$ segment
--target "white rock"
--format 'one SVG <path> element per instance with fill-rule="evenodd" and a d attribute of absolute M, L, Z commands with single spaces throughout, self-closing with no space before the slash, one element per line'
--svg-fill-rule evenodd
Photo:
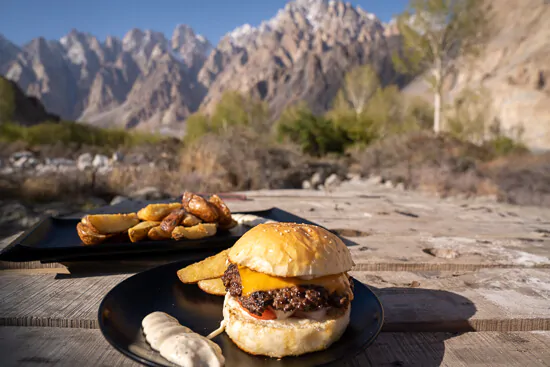
<path fill-rule="evenodd" d="M 310 181 L 306 180 L 305 179 L 302 183 L 302 189 L 311 189 L 312 187 L 312 185 Z"/>
<path fill-rule="evenodd" d="M 126 197 L 122 196 L 116 196 L 111 200 L 110 205 L 114 205 L 118 204 L 127 200 L 130 200 Z"/>
<path fill-rule="evenodd" d="M 33 157 L 33 153 L 29 151 L 22 151 L 14 153 L 13 153 L 9 158 L 10 163 L 14 163 L 22 158 L 29 158 Z"/>
<path fill-rule="evenodd" d="M 405 186 L 403 182 L 400 182 L 396 184 L 395 188 L 400 191 L 405 191 Z"/>
<path fill-rule="evenodd" d="M 12 164 L 13 167 L 16 168 L 21 169 L 25 167 L 26 165 L 26 163 L 29 158 L 25 157 L 22 157 L 18 159 L 13 161 Z"/>
<path fill-rule="evenodd" d="M 367 181 L 370 184 L 378 184 L 382 183 L 383 180 L 381 176 L 375 175 L 373 175 L 369 177 Z"/>
<path fill-rule="evenodd" d="M 327 187 L 333 187 L 338 185 L 342 182 L 341 181 L 337 174 L 333 173 L 325 180 L 324 186 Z"/>
<path fill-rule="evenodd" d="M 392 181 L 389 180 L 385 182 L 384 185 L 385 187 L 389 188 L 393 188 L 394 186 L 392 182 Z"/>
<path fill-rule="evenodd" d="M 77 168 L 81 171 L 83 171 L 89 169 L 93 167 L 92 162 L 93 162 L 93 158 L 91 154 L 89 153 L 85 153 L 81 155 L 80 155 L 77 160 Z"/>
<path fill-rule="evenodd" d="M 310 181 L 313 186 L 316 187 L 321 184 L 323 183 L 323 179 L 321 173 L 319 172 L 317 172 L 313 174 Z"/>
<path fill-rule="evenodd" d="M 318 186 L 317 184 L 316 189 L 320 191 L 324 190 L 324 185 L 322 184 L 319 185 Z"/>
<path fill-rule="evenodd" d="M 346 178 L 350 181 L 354 182 L 362 180 L 360 174 L 354 173 L 348 173 L 346 176 Z"/>
<path fill-rule="evenodd" d="M 49 160 L 49 164 L 57 166 L 75 166 L 76 164 L 77 163 L 73 160 L 64 158 L 55 158 Z M 45 162 L 48 163 L 48 161 Z"/>
<path fill-rule="evenodd" d="M 147 187 L 140 189 L 129 195 L 129 197 L 133 199 L 144 200 L 151 200 L 162 199 L 164 195 L 163 194 L 158 188 L 152 187 Z"/>
<path fill-rule="evenodd" d="M 96 154 L 92 162 L 92 166 L 95 168 L 98 168 L 105 167 L 109 166 L 109 159 L 107 156 L 99 154 Z"/>
<path fill-rule="evenodd" d="M 114 152 L 111 159 L 112 159 L 113 162 L 122 162 L 124 158 L 123 154 L 120 152 Z"/>

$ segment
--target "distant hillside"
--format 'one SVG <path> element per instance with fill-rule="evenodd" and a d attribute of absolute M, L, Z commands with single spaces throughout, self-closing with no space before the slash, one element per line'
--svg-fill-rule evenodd
<path fill-rule="evenodd" d="M 180 135 L 185 134 L 185 119 L 199 109 L 211 110 L 223 94 L 230 90 L 248 93 L 265 100 L 275 116 L 289 104 L 301 100 L 307 102 L 314 112 L 324 112 L 329 108 L 346 72 L 357 65 L 372 64 L 379 74 L 383 84 L 396 83 L 402 87 L 407 80 L 395 72 L 391 60 L 392 51 L 400 46 L 395 21 L 384 24 L 372 13 L 339 0 L 291 0 L 271 18 L 256 27 L 244 25 L 227 34 L 216 47 L 185 25 L 178 25 L 169 40 L 162 33 L 149 30 L 132 29 L 121 39 L 109 37 L 103 42 L 92 35 L 74 30 L 59 40 L 35 39 L 20 48 L 0 35 L 0 73 L 17 83 L 24 92 L 40 99 L 48 110 L 64 119 L 83 121 L 101 127 L 118 127 Z M 475 65 L 463 65 L 448 86 L 448 101 L 466 86 L 473 88 L 483 86 L 490 90 L 493 100 L 492 106 L 488 106 L 506 130 L 520 126 L 525 129 L 524 142 L 532 148 L 550 149 L 550 93 L 549 89 L 550 31 L 550 2 L 543 0 L 485 0 L 493 6 L 495 35 Z M 427 87 L 419 80 L 404 88 L 409 93 L 426 94 Z"/>
<path fill-rule="evenodd" d="M 5 122 L 13 122 L 25 126 L 29 126 L 48 121 L 52 122 L 60 120 L 59 116 L 48 113 L 40 101 L 35 97 L 26 96 L 17 85 L 16 83 L 0 76 L 0 123 Z"/>

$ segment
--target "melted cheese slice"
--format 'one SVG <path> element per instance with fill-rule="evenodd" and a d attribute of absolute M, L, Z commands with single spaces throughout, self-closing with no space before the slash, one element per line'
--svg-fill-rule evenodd
<path fill-rule="evenodd" d="M 347 274 L 343 273 L 315 278 L 309 280 L 292 277 L 277 277 L 257 272 L 245 267 L 239 267 L 239 273 L 241 278 L 242 290 L 242 295 L 247 296 L 256 291 L 265 291 L 302 285 L 314 285 L 321 286 L 328 290 L 330 293 L 335 292 L 342 294 L 348 293 L 351 301 L 353 297 L 351 290 Z"/>

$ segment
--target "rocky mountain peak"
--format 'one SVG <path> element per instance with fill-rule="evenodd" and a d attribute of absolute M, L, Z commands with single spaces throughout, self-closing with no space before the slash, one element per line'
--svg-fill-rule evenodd
<path fill-rule="evenodd" d="M 4 74 L 7 70 L 11 61 L 16 58 L 17 54 L 21 51 L 20 48 L 7 39 L 0 33 L 0 74 Z"/>
<path fill-rule="evenodd" d="M 263 22 L 257 27 L 247 24 L 237 28 L 225 36 L 209 57 L 199 75 L 199 80 L 210 89 L 202 105 L 207 109 L 211 108 L 226 90 L 249 91 L 268 101 L 274 110 L 279 110 L 303 94 L 313 104 L 312 109 L 320 111 L 326 109 L 340 85 L 342 76 L 347 68 L 372 61 L 376 68 L 383 70 L 381 78 L 390 79 L 394 74 L 389 57 L 390 53 L 385 42 L 383 25 L 376 17 L 360 8 L 341 1 L 315 0 L 295 0 L 288 3 L 270 19 Z M 233 77 L 240 74 L 240 78 Z"/>
<path fill-rule="evenodd" d="M 194 30 L 190 27 L 181 23 L 180 25 L 176 26 L 171 39 L 171 47 L 174 53 L 179 56 L 181 60 L 186 66 L 192 75 L 196 75 L 213 49 L 212 45 L 204 36 L 195 34 Z"/>

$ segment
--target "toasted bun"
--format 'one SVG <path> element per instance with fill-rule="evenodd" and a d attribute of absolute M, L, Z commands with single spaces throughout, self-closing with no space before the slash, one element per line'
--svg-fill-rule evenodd
<path fill-rule="evenodd" d="M 321 321 L 306 319 L 291 318 L 283 320 L 259 320 L 247 315 L 233 297 L 227 294 L 225 298 L 223 310 L 225 325 L 225 331 L 232 341 L 242 350 L 250 354 L 281 358 L 287 356 L 295 356 L 326 349 L 341 337 L 349 323 L 351 305 L 347 310 L 345 314 L 338 318 L 331 318 Z"/>
<path fill-rule="evenodd" d="M 232 263 L 249 268 L 258 272 L 281 277 L 317 277 L 341 273 L 351 270 L 354 264 L 350 252 L 340 238 L 325 229 L 312 225 L 289 223 L 268 223 L 258 225 L 247 232 L 236 242 L 227 256 Z"/>

